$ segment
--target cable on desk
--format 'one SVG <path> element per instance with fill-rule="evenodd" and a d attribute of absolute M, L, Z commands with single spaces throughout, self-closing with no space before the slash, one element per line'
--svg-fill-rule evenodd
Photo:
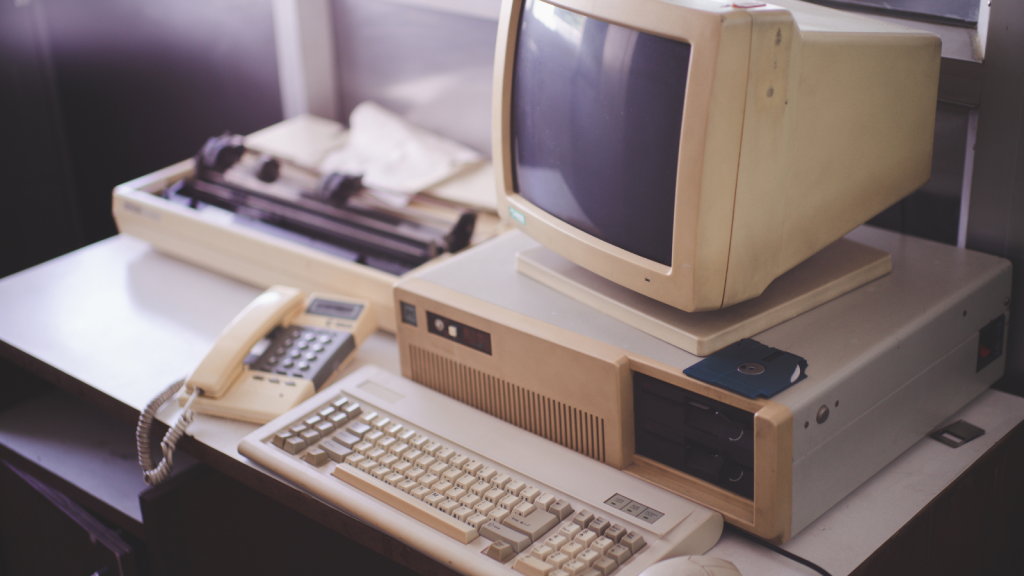
<path fill-rule="evenodd" d="M 726 522 L 725 528 L 751 541 L 767 548 L 793 561 L 808 567 L 823 576 L 831 576 L 829 572 L 817 565 L 778 546 L 772 544 L 762 539 L 748 533 L 727 523 Z"/>
<path fill-rule="evenodd" d="M 194 413 L 190 408 L 192 402 L 198 393 L 198 388 L 192 393 L 178 417 L 165 435 L 160 444 L 163 456 L 160 462 L 154 466 L 152 455 L 152 451 L 150 443 L 151 427 L 156 414 L 162 405 L 175 396 L 184 384 L 184 380 L 179 380 L 171 385 L 151 401 L 140 414 L 136 435 L 139 462 L 143 470 L 145 482 L 154 487 L 168 478 L 173 468 L 173 453 L 179 440 L 193 420 Z"/>

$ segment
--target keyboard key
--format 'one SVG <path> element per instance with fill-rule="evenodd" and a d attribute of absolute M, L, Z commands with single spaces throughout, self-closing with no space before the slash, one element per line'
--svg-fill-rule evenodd
<path fill-rule="evenodd" d="M 578 555 L 585 550 L 584 546 L 578 542 L 569 542 L 561 547 L 559 550 L 571 558 L 574 558 Z"/>
<path fill-rule="evenodd" d="M 461 468 L 466 474 L 475 476 L 479 472 L 484 468 L 483 464 L 475 460 L 470 459 L 470 460 L 461 466 Z"/>
<path fill-rule="evenodd" d="M 360 438 L 373 429 L 369 425 L 363 422 L 359 421 L 350 423 L 347 428 L 348 432 Z"/>
<path fill-rule="evenodd" d="M 566 536 L 559 534 L 553 534 L 546 539 L 544 544 L 549 547 L 556 551 L 561 550 L 563 546 L 569 543 L 570 541 Z"/>
<path fill-rule="evenodd" d="M 469 491 L 473 494 L 482 497 L 489 491 L 490 491 L 491 487 L 489 483 L 482 481 L 480 481 L 470 486 Z"/>
<path fill-rule="evenodd" d="M 581 576 L 589 567 L 589 566 L 577 559 L 573 559 L 563 565 L 561 568 L 572 576 Z"/>
<path fill-rule="evenodd" d="M 500 473 L 491 480 L 491 485 L 500 490 L 504 490 L 507 485 L 511 482 L 511 478 L 508 474 Z"/>
<path fill-rule="evenodd" d="M 469 491 L 473 485 L 477 483 L 476 478 L 468 474 L 467 474 L 460 477 L 455 481 L 455 485 L 458 487 Z"/>
<path fill-rule="evenodd" d="M 285 441 L 289 438 L 295 436 L 290 432 L 285 431 L 285 432 L 276 433 L 272 439 L 272 443 L 279 448 L 283 448 Z"/>
<path fill-rule="evenodd" d="M 489 520 L 486 516 L 481 514 L 477 512 L 470 516 L 466 521 L 466 523 L 478 530 L 484 524 Z"/>
<path fill-rule="evenodd" d="M 475 514 L 471 507 L 468 507 L 459 503 L 460 505 L 452 514 L 455 518 L 463 522 L 467 522 L 470 517 Z"/>
<path fill-rule="evenodd" d="M 600 558 L 600 554 L 595 551 L 591 549 L 583 550 L 579 555 L 576 556 L 576 560 L 584 562 L 588 567 L 592 565 L 596 560 Z"/>
<path fill-rule="evenodd" d="M 513 480 L 505 486 L 505 491 L 510 494 L 518 497 L 518 496 L 527 486 L 521 481 L 517 480 Z"/>
<path fill-rule="evenodd" d="M 556 552 L 547 558 L 546 562 L 550 564 L 556 568 L 561 568 L 565 564 L 571 560 L 566 554 L 560 552 Z"/>
<path fill-rule="evenodd" d="M 627 547 L 617 543 L 612 549 L 605 555 L 613 559 L 620 565 L 627 561 L 632 556 L 631 551 Z"/>
<path fill-rule="evenodd" d="M 521 501 L 515 496 L 507 495 L 499 501 L 498 504 L 499 507 L 510 511 L 514 509 Z"/>
<path fill-rule="evenodd" d="M 318 447 L 314 447 L 307 451 L 303 456 L 304 461 L 314 466 L 319 467 L 327 463 L 331 459 L 325 451 Z"/>
<path fill-rule="evenodd" d="M 537 499 L 533 501 L 534 505 L 543 510 L 547 511 L 551 504 L 552 504 L 556 501 L 555 497 L 548 493 L 544 493 L 537 497 Z"/>
<path fill-rule="evenodd" d="M 319 446 L 328 456 L 332 460 L 336 462 L 343 462 L 353 452 L 350 448 L 343 445 L 332 438 L 322 441 Z"/>
<path fill-rule="evenodd" d="M 588 527 L 590 523 L 594 518 L 594 514 L 584 509 L 579 512 L 573 517 L 572 522 L 577 525 L 584 529 Z"/>
<path fill-rule="evenodd" d="M 631 531 L 619 543 L 629 548 L 634 555 L 646 545 L 646 543 L 643 537 L 639 532 Z"/>
<path fill-rule="evenodd" d="M 452 458 L 448 460 L 448 464 L 453 467 L 460 469 L 467 464 L 471 460 L 467 456 L 460 454 L 455 454 Z"/>
<path fill-rule="evenodd" d="M 531 556 L 533 556 L 543 560 L 556 551 L 546 545 L 543 544 L 533 548 L 530 552 Z"/>
<path fill-rule="evenodd" d="M 610 539 L 615 543 L 619 543 L 623 537 L 627 534 L 627 530 L 620 525 L 616 524 L 607 529 L 604 534 L 604 536 Z"/>
<path fill-rule="evenodd" d="M 491 511 L 487 514 L 488 518 L 497 522 L 502 522 L 510 516 L 510 512 L 502 508 L 496 507 Z"/>
<path fill-rule="evenodd" d="M 455 486 L 444 493 L 450 498 L 457 501 L 469 494 L 465 489 Z"/>
<path fill-rule="evenodd" d="M 399 490 L 377 482 L 364 475 L 356 473 L 350 467 L 340 466 L 334 470 L 334 476 L 371 496 L 454 539 L 462 543 L 467 544 L 477 538 L 478 533 L 476 529 L 425 504 L 414 497 Z"/>
<path fill-rule="evenodd" d="M 570 523 L 564 526 L 559 530 L 559 534 L 564 536 L 571 541 L 575 539 L 575 536 L 582 532 L 582 529 L 578 525 Z"/>
<path fill-rule="evenodd" d="M 512 510 L 513 516 L 525 517 L 536 511 L 536 507 L 532 504 L 528 502 L 521 502 Z"/>
<path fill-rule="evenodd" d="M 479 534 L 491 540 L 505 542 L 510 545 L 517 554 L 526 548 L 531 542 L 528 536 L 492 520 L 484 524 L 479 530 Z"/>
<path fill-rule="evenodd" d="M 599 536 L 602 536 L 611 524 L 608 520 L 602 517 L 598 517 L 591 522 L 587 527 L 590 530 L 595 533 Z"/>
<path fill-rule="evenodd" d="M 548 507 L 548 511 L 557 515 L 560 520 L 564 520 L 570 516 L 574 511 L 570 503 L 569 503 L 563 499 L 559 499 Z"/>
<path fill-rule="evenodd" d="M 513 557 L 516 553 L 508 543 L 501 541 L 495 541 L 482 552 L 489 557 L 502 563 L 506 562 Z"/>
<path fill-rule="evenodd" d="M 535 541 L 539 539 L 557 525 L 558 521 L 554 515 L 544 511 L 536 510 L 526 516 L 520 516 L 515 514 L 511 515 L 503 521 L 503 524 L 530 537 L 531 541 Z"/>
<path fill-rule="evenodd" d="M 339 444 L 347 448 L 352 448 L 361 441 L 358 437 L 345 430 L 340 430 L 332 436 L 332 439 Z"/>
<path fill-rule="evenodd" d="M 297 454 L 306 447 L 306 441 L 302 438 L 293 435 L 284 442 L 284 450 L 291 454 Z"/>
<path fill-rule="evenodd" d="M 595 542 L 598 537 L 595 533 L 588 529 L 582 531 L 574 537 L 574 541 L 578 542 L 584 546 L 584 547 L 588 547 Z"/>
<path fill-rule="evenodd" d="M 489 483 L 492 479 L 498 475 L 498 472 L 493 468 L 488 466 L 481 469 L 480 471 L 476 473 L 476 477 L 482 482 Z"/>
<path fill-rule="evenodd" d="M 548 576 L 556 568 L 541 559 L 531 556 L 524 556 L 517 559 L 513 567 L 514 570 L 528 576 Z"/>
<path fill-rule="evenodd" d="M 525 501 L 532 503 L 540 496 L 541 492 L 539 489 L 532 487 L 528 487 L 519 494 L 519 497 Z"/>
<path fill-rule="evenodd" d="M 601 555 L 606 555 L 611 548 L 615 546 L 615 542 L 603 536 L 597 539 L 590 547 L 596 551 Z"/>
<path fill-rule="evenodd" d="M 608 576 L 618 568 L 618 564 L 614 559 L 607 557 L 601 557 L 592 564 L 592 568 L 597 570 L 604 576 Z"/>

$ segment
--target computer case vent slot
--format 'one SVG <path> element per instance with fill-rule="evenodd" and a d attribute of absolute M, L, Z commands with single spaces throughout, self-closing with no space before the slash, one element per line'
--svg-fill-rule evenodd
<path fill-rule="evenodd" d="M 411 377 L 414 381 L 505 421 L 599 461 L 605 462 L 605 427 L 603 419 L 475 369 L 410 344 Z"/>

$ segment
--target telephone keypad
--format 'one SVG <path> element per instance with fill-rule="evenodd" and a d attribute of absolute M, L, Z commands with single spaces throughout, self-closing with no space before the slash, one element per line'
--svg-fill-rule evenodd
<path fill-rule="evenodd" d="M 347 332 L 325 329 L 293 326 L 288 328 L 279 328 L 270 335 L 272 342 L 265 352 L 249 367 L 255 370 L 312 380 L 316 388 L 321 387 L 332 373 L 355 348 L 355 340 L 352 334 Z"/>

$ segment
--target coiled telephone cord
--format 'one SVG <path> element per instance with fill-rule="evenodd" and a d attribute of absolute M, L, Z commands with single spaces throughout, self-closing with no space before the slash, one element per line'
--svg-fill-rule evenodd
<path fill-rule="evenodd" d="M 142 468 L 145 482 L 153 487 L 166 480 L 173 468 L 173 453 L 178 442 L 193 419 L 194 414 L 190 407 L 198 392 L 198 388 L 192 393 L 178 417 L 164 436 L 160 444 L 163 456 L 160 462 L 154 466 L 150 441 L 150 431 L 156 414 L 162 405 L 175 396 L 184 384 L 184 380 L 179 380 L 171 385 L 151 401 L 140 414 L 136 435 L 139 462 Z"/>

